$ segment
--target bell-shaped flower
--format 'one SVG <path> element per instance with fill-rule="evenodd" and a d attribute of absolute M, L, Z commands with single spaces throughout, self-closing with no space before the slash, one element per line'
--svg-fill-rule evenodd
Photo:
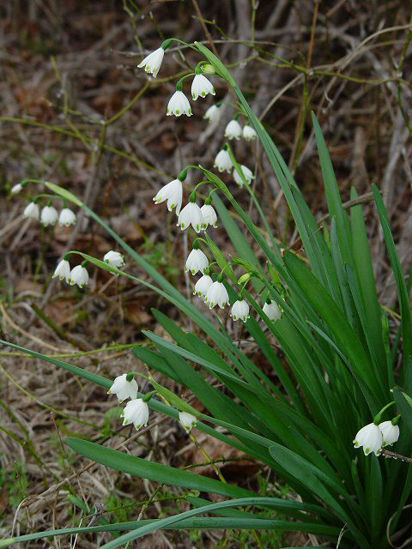
<path fill-rule="evenodd" d="M 63 208 L 60 213 L 58 223 L 62 226 L 68 227 L 75 224 L 76 222 L 76 216 L 74 212 L 70 209 L 68 208 Z"/>
<path fill-rule="evenodd" d="M 128 382 L 128 374 L 122 374 L 114 379 L 113 383 L 107 392 L 109 394 L 115 394 L 121 404 L 126 399 L 137 399 L 138 386 L 137 382 L 133 378 Z"/>
<path fill-rule="evenodd" d="M 123 254 L 120 253 L 116 251 L 111 250 L 105 254 L 103 258 L 103 261 L 109 265 L 118 268 L 124 267 L 125 263 Z"/>
<path fill-rule="evenodd" d="M 382 433 L 383 441 L 382 447 L 393 445 L 392 444 L 396 443 L 399 437 L 400 432 L 398 424 L 393 425 L 392 421 L 385 421 L 377 425 Z"/>
<path fill-rule="evenodd" d="M 245 125 L 243 128 L 242 135 L 243 133 L 243 137 L 246 141 L 250 141 L 256 138 L 257 136 L 257 134 L 253 127 L 249 126 L 250 125 Z"/>
<path fill-rule="evenodd" d="M 43 207 L 41 211 L 40 221 L 45 227 L 49 225 L 55 225 L 57 221 L 58 217 L 58 213 L 57 210 L 52 206 L 48 205 L 44 207 Z"/>
<path fill-rule="evenodd" d="M 197 100 L 198 96 L 203 98 L 207 96 L 208 94 L 215 95 L 215 91 L 214 87 L 210 81 L 202 74 L 196 74 L 192 82 L 191 89 L 191 93 L 193 100 Z"/>
<path fill-rule="evenodd" d="M 196 425 L 197 421 L 197 418 L 191 414 L 186 412 L 179 412 L 179 421 L 183 427 L 187 432 L 190 432 L 192 428 Z"/>
<path fill-rule="evenodd" d="M 222 108 L 216 105 L 213 105 L 207 109 L 204 116 L 204 119 L 208 120 L 209 123 L 216 123 L 220 120 L 222 112 Z"/>
<path fill-rule="evenodd" d="M 232 320 L 237 321 L 239 319 L 243 321 L 244 322 L 246 322 L 250 315 L 249 316 L 249 311 L 250 311 L 248 303 L 244 300 L 237 300 L 233 305 L 231 309 L 230 316 L 234 319 Z"/>
<path fill-rule="evenodd" d="M 250 184 L 254 176 L 251 170 L 247 167 L 243 165 L 240 165 L 240 166 L 244 179 L 242 177 L 239 171 L 235 168 L 234 168 L 233 172 L 233 176 L 236 183 L 241 187 L 245 184 L 244 178 L 245 179 L 247 184 Z"/>
<path fill-rule="evenodd" d="M 185 113 L 189 118 L 192 114 L 191 107 L 189 101 L 183 92 L 177 89 L 170 99 L 168 103 L 167 112 L 167 116 L 173 115 L 178 117 Z"/>
<path fill-rule="evenodd" d="M 229 302 L 229 297 L 226 288 L 222 282 L 218 280 L 212 283 L 208 290 L 206 294 L 205 301 L 209 306 L 210 309 L 217 305 L 223 309 Z"/>
<path fill-rule="evenodd" d="M 145 73 L 152 74 L 154 78 L 156 78 L 162 63 L 164 55 L 164 48 L 160 47 L 152 52 L 147 56 L 139 63 L 138 68 L 145 68 Z"/>
<path fill-rule="evenodd" d="M 177 226 L 178 226 L 183 230 L 187 229 L 191 224 L 193 228 L 197 233 L 206 228 L 206 226 L 200 207 L 194 202 L 190 201 L 182 210 L 179 214 Z"/>
<path fill-rule="evenodd" d="M 182 183 L 179 179 L 175 179 L 164 186 L 160 189 L 154 197 L 153 200 L 156 204 L 162 203 L 167 200 L 167 207 L 170 212 L 176 207 L 176 214 L 179 215 L 182 203 L 183 193 L 183 187 Z"/>
<path fill-rule="evenodd" d="M 190 271 L 192 275 L 196 275 L 199 271 L 203 274 L 204 270 L 208 267 L 209 263 L 207 256 L 205 255 L 203 251 L 195 247 L 190 253 L 186 261 L 185 266 L 185 272 Z"/>
<path fill-rule="evenodd" d="M 193 294 L 198 296 L 204 299 L 206 295 L 208 290 L 213 283 L 212 279 L 209 275 L 205 274 L 196 282 L 194 289 Z"/>
<path fill-rule="evenodd" d="M 34 202 L 30 202 L 25 208 L 23 213 L 23 217 L 38 220 L 40 214 L 38 205 Z"/>
<path fill-rule="evenodd" d="M 238 120 L 231 120 L 226 126 L 224 135 L 228 140 L 234 139 L 239 140 L 242 135 L 242 129 L 240 125 L 237 121 Z"/>
<path fill-rule="evenodd" d="M 227 171 L 229 174 L 233 166 L 233 164 L 228 151 L 224 149 L 222 149 L 216 156 L 214 161 L 214 165 L 218 170 L 220 172 Z"/>
<path fill-rule="evenodd" d="M 280 319 L 282 315 L 282 313 L 278 305 L 275 301 L 274 302 L 273 300 L 269 302 L 271 303 L 265 302 L 262 309 L 269 319 L 273 321 L 276 321 Z"/>
<path fill-rule="evenodd" d="M 52 278 L 54 278 L 58 277 L 61 281 L 65 279 L 65 282 L 70 283 L 70 279 L 71 271 L 69 261 L 62 259 L 58 264 L 52 276 Z"/>
<path fill-rule="evenodd" d="M 84 266 L 80 265 L 76 265 L 71 271 L 69 281 L 71 285 L 76 285 L 80 288 L 84 288 L 88 283 L 89 281 L 89 277 L 88 272 Z"/>
<path fill-rule="evenodd" d="M 122 412 L 120 417 L 123 417 L 123 425 L 133 424 L 138 431 L 142 426 L 146 426 L 148 422 L 149 416 L 149 408 L 147 404 L 142 398 L 136 398 L 129 401 Z"/>
<path fill-rule="evenodd" d="M 379 427 L 374 423 L 370 423 L 359 430 L 353 442 L 355 448 L 363 447 L 363 451 L 366 456 L 372 452 L 376 455 L 380 455 L 383 442 L 383 436 L 381 431 Z"/>
<path fill-rule="evenodd" d="M 23 189 L 23 185 L 19 183 L 17 184 L 15 184 L 11 189 L 11 194 L 18 194 Z"/>
<path fill-rule="evenodd" d="M 217 226 L 217 215 L 215 210 L 211 204 L 205 203 L 201 208 L 201 212 L 203 216 L 204 221 L 207 226 L 210 225 L 214 227 L 215 229 Z"/>

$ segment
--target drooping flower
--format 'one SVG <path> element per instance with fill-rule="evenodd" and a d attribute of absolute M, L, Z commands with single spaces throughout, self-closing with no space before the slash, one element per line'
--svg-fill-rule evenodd
<path fill-rule="evenodd" d="M 400 432 L 398 424 L 393 425 L 392 421 L 384 421 L 378 425 L 382 435 L 383 441 L 382 447 L 393 445 L 392 444 L 396 443 L 399 437 Z"/>
<path fill-rule="evenodd" d="M 200 207 L 194 202 L 190 201 L 182 210 L 179 214 L 177 226 L 180 226 L 183 231 L 191 225 L 192 225 L 193 229 L 198 233 L 206 228 L 206 227 Z"/>
<path fill-rule="evenodd" d="M 209 123 L 217 123 L 220 119 L 222 111 L 220 106 L 215 105 L 213 105 L 207 109 L 204 116 L 204 119 L 207 119 Z"/>
<path fill-rule="evenodd" d="M 23 213 L 23 217 L 38 220 L 40 214 L 38 205 L 34 202 L 30 202 L 25 208 Z"/>
<path fill-rule="evenodd" d="M 210 225 L 214 227 L 215 229 L 217 226 L 217 215 L 215 210 L 211 204 L 209 204 L 206 200 L 206 202 L 201 208 L 202 215 L 206 225 Z"/>
<path fill-rule="evenodd" d="M 247 184 L 250 184 L 254 176 L 251 170 L 247 167 L 243 165 L 240 165 L 242 172 Z M 236 183 L 241 187 L 243 187 L 244 183 L 244 181 L 239 171 L 235 168 L 234 168 L 233 172 L 233 176 Z"/>
<path fill-rule="evenodd" d="M 142 426 L 146 426 L 148 422 L 149 416 L 149 408 L 147 404 L 142 398 L 136 398 L 129 401 L 122 412 L 120 417 L 123 417 L 123 425 L 133 424 L 138 431 Z"/>
<path fill-rule="evenodd" d="M 210 310 L 216 305 L 223 309 L 229 302 L 229 297 L 226 288 L 222 282 L 218 280 L 212 283 L 212 284 L 207 291 L 205 301 L 209 306 Z"/>
<path fill-rule="evenodd" d="M 65 279 L 65 282 L 70 283 L 70 277 L 71 271 L 69 261 L 62 259 L 58 264 L 52 276 L 52 278 L 58 277 L 61 281 Z"/>
<path fill-rule="evenodd" d="M 272 300 L 268 303 L 269 302 L 265 302 L 262 309 L 265 314 L 267 315 L 270 320 L 275 321 L 279 320 L 281 318 L 282 314 L 281 310 L 276 302 Z"/>
<path fill-rule="evenodd" d="M 45 227 L 49 225 L 54 225 L 57 221 L 58 217 L 58 213 L 56 209 L 52 206 L 50 205 L 49 205 L 42 207 L 40 219 L 41 222 Z"/>
<path fill-rule="evenodd" d="M 75 214 L 71 209 L 67 208 L 63 208 L 60 213 L 59 218 L 59 225 L 68 227 L 75 224 L 76 222 L 76 216 Z"/>
<path fill-rule="evenodd" d="M 197 281 L 197 282 L 194 288 L 193 294 L 198 296 L 204 299 L 206 295 L 208 290 L 213 283 L 212 279 L 209 275 L 205 274 Z"/>
<path fill-rule="evenodd" d="M 243 138 L 247 141 L 249 141 L 255 139 L 257 136 L 257 134 L 253 127 L 249 126 L 250 125 L 245 125 L 242 132 L 243 134 Z"/>
<path fill-rule="evenodd" d="M 179 215 L 182 203 L 183 193 L 183 187 L 182 183 L 179 179 L 175 179 L 164 186 L 160 189 L 154 197 L 153 200 L 155 204 L 159 204 L 167 200 L 167 207 L 170 212 L 176 207 L 176 214 Z"/>
<path fill-rule="evenodd" d="M 190 432 L 192 428 L 196 425 L 197 421 L 197 418 L 191 414 L 186 412 L 179 412 L 179 421 L 183 427 L 187 432 Z"/>
<path fill-rule="evenodd" d="M 226 126 L 224 135 L 228 140 L 234 139 L 239 140 L 242 135 L 242 129 L 240 125 L 237 121 L 238 120 L 231 120 Z"/>
<path fill-rule="evenodd" d="M 156 78 L 162 63 L 164 55 L 164 48 L 160 47 L 152 52 L 147 56 L 139 63 L 138 68 L 145 68 L 145 73 L 152 74 L 154 78 Z"/>
<path fill-rule="evenodd" d="M 168 103 L 167 112 L 167 116 L 173 115 L 178 117 L 185 113 L 188 117 L 192 116 L 191 107 L 189 101 L 183 92 L 177 89 L 170 99 Z"/>
<path fill-rule="evenodd" d="M 113 383 L 107 392 L 109 394 L 115 394 L 121 404 L 125 399 L 136 399 L 138 390 L 138 385 L 134 378 L 129 381 L 127 380 L 128 374 L 122 374 L 114 379 Z"/>
<path fill-rule="evenodd" d="M 116 251 L 111 250 L 104 255 L 103 260 L 106 263 L 114 267 L 119 268 L 123 267 L 125 265 L 124 256 L 120 253 Z"/>
<path fill-rule="evenodd" d="M 235 321 L 239 319 L 243 321 L 244 322 L 246 322 L 250 315 L 249 314 L 249 307 L 248 303 L 244 300 L 237 300 L 233 305 L 231 309 L 230 315 L 233 319 Z"/>
<path fill-rule="evenodd" d="M 80 265 L 76 265 L 71 271 L 69 281 L 71 285 L 73 285 L 77 284 L 78 287 L 83 288 L 87 285 L 89 281 L 89 277 L 88 272 L 84 266 Z"/>
<path fill-rule="evenodd" d="M 11 194 L 18 194 L 23 189 L 23 185 L 19 183 L 17 184 L 15 184 L 11 189 Z"/>
<path fill-rule="evenodd" d="M 214 165 L 218 170 L 220 172 L 227 171 L 229 174 L 233 166 L 233 164 L 228 151 L 224 149 L 222 149 L 216 156 L 214 161 Z"/>
<path fill-rule="evenodd" d="M 215 95 L 215 90 L 212 84 L 204 75 L 200 74 L 196 74 L 192 82 L 191 88 L 191 92 L 193 100 L 197 100 L 198 96 L 203 98 L 207 96 L 208 94 Z"/>
<path fill-rule="evenodd" d="M 366 456 L 372 452 L 376 455 L 380 455 L 383 442 L 383 436 L 381 431 L 379 427 L 374 423 L 370 423 L 359 430 L 355 437 L 353 443 L 355 448 L 363 447 L 363 451 Z"/>
<path fill-rule="evenodd" d="M 190 253 L 186 261 L 185 266 L 185 272 L 190 271 L 192 275 L 196 275 L 199 271 L 203 274 L 204 270 L 208 267 L 209 263 L 207 256 L 205 255 L 203 251 L 195 247 Z"/>

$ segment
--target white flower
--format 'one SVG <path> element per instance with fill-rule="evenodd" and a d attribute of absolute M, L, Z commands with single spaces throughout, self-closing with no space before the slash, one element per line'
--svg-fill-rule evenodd
<path fill-rule="evenodd" d="M 114 379 L 113 383 L 107 392 L 109 394 L 115 394 L 121 404 L 125 399 L 136 399 L 138 390 L 137 382 L 133 379 L 130 381 L 127 380 L 127 374 L 122 374 L 124 375 L 119 376 Z"/>
<path fill-rule="evenodd" d="M 223 149 L 217 154 L 215 158 L 214 165 L 219 171 L 220 172 L 226 171 L 226 172 L 230 173 L 230 171 L 233 166 L 232 160 L 231 160 L 229 152 Z"/>
<path fill-rule="evenodd" d="M 362 447 L 365 455 L 369 455 L 372 451 L 377 455 L 381 454 L 381 450 L 383 443 L 383 438 L 382 433 L 379 427 L 373 423 L 370 423 L 359 430 L 353 442 L 355 448 Z"/>
<path fill-rule="evenodd" d="M 195 286 L 193 294 L 198 296 L 201 297 L 205 297 L 205 294 L 206 296 L 208 290 L 213 283 L 213 282 L 212 278 L 208 275 L 203 275 L 197 282 Z"/>
<path fill-rule="evenodd" d="M 44 226 L 53 225 L 57 222 L 58 217 L 58 213 L 56 209 L 52 206 L 44 206 L 41 212 L 40 220 L 41 222 Z"/>
<path fill-rule="evenodd" d="M 12 193 L 10 194 L 18 194 L 23 188 L 23 186 L 19 183 L 13 186 L 10 192 Z"/>
<path fill-rule="evenodd" d="M 226 125 L 224 136 L 230 140 L 232 139 L 236 139 L 238 140 L 242 135 L 242 129 L 240 125 L 237 121 L 238 120 L 232 120 Z"/>
<path fill-rule="evenodd" d="M 87 285 L 89 281 L 89 277 L 88 272 L 85 267 L 81 266 L 83 265 L 78 265 L 73 268 L 70 274 L 69 282 L 72 285 L 78 284 L 78 287 L 82 288 Z"/>
<path fill-rule="evenodd" d="M 58 264 L 52 276 L 52 278 L 58 277 L 61 281 L 64 280 L 68 283 L 70 282 L 70 273 L 71 273 L 69 261 L 62 259 Z"/>
<path fill-rule="evenodd" d="M 215 90 L 212 84 L 204 75 L 200 74 L 196 74 L 192 82 L 191 88 L 191 92 L 193 100 L 197 100 L 199 96 L 204 98 L 208 94 L 215 95 Z"/>
<path fill-rule="evenodd" d="M 183 193 L 183 188 L 182 183 L 179 179 L 175 179 L 164 186 L 160 189 L 154 197 L 153 200 L 155 204 L 159 204 L 167 200 L 167 207 L 170 212 L 176 207 L 176 214 L 179 215 L 182 203 Z"/>
<path fill-rule="evenodd" d="M 111 250 L 104 255 L 103 260 L 105 262 L 110 265 L 114 267 L 119 268 L 123 267 L 125 264 L 124 258 L 122 254 L 116 251 Z"/>
<path fill-rule="evenodd" d="M 243 165 L 240 165 L 242 172 L 247 184 L 250 184 L 254 176 L 251 170 L 247 167 Z M 240 174 L 240 173 L 237 169 L 233 169 L 233 176 L 236 183 L 241 187 L 244 185 L 244 181 Z"/>
<path fill-rule="evenodd" d="M 189 101 L 183 92 L 177 89 L 170 99 L 168 104 L 167 111 L 167 116 L 174 115 L 178 117 L 185 113 L 189 118 L 192 114 L 191 107 Z"/>
<path fill-rule="evenodd" d="M 142 60 L 138 66 L 139 69 L 145 67 L 145 72 L 152 74 L 154 78 L 156 78 L 162 63 L 164 55 L 164 48 L 160 47 L 152 52 Z"/>
<path fill-rule="evenodd" d="M 190 271 L 192 275 L 196 275 L 199 271 L 203 274 L 204 270 L 209 266 L 209 262 L 207 257 L 202 250 L 198 249 L 192 249 L 186 261 L 185 268 L 185 272 Z"/>
<path fill-rule="evenodd" d="M 204 221 L 206 225 L 210 225 L 214 227 L 215 229 L 217 226 L 217 215 L 215 209 L 209 204 L 204 204 L 201 208 L 201 212 L 203 216 Z"/>
<path fill-rule="evenodd" d="M 231 309 L 230 315 L 233 319 L 235 321 L 239 319 L 240 319 L 244 322 L 246 322 L 250 315 L 249 314 L 249 307 L 248 303 L 244 300 L 237 300 L 233 305 Z"/>
<path fill-rule="evenodd" d="M 206 227 L 200 207 L 194 202 L 189 202 L 181 211 L 178 217 L 178 221 L 177 226 L 180 226 L 183 231 L 192 224 L 193 229 L 198 233 L 206 228 Z"/>
<path fill-rule="evenodd" d="M 219 281 L 215 281 L 209 288 L 206 294 L 205 301 L 209 306 L 210 310 L 216 305 L 223 309 L 229 302 L 229 298 L 228 293 L 223 283 Z"/>
<path fill-rule="evenodd" d="M 382 447 L 396 443 L 399 437 L 400 431 L 398 425 L 393 425 L 391 421 L 384 421 L 378 425 L 379 428 L 382 434 L 383 442 Z"/>
<path fill-rule="evenodd" d="M 25 208 L 23 213 L 23 217 L 38 220 L 39 218 L 39 209 L 38 205 L 34 202 L 30 202 Z"/>
<path fill-rule="evenodd" d="M 190 432 L 197 422 L 197 418 L 191 414 L 186 412 L 179 412 L 179 421 L 183 427 L 187 432 Z"/>
<path fill-rule="evenodd" d="M 149 417 L 149 408 L 146 402 L 145 402 L 140 398 L 129 401 L 122 412 L 120 417 L 123 417 L 123 425 L 130 425 L 132 422 L 137 430 L 141 427 L 147 425 Z"/>
<path fill-rule="evenodd" d="M 267 315 L 270 320 L 275 321 L 279 320 L 280 319 L 282 314 L 280 309 L 278 305 L 275 301 L 271 301 L 270 303 L 265 302 L 263 306 L 263 312 Z"/>
<path fill-rule="evenodd" d="M 217 123 L 220 119 L 222 111 L 221 108 L 216 105 L 213 105 L 207 109 L 204 116 L 204 119 L 207 119 L 209 123 Z"/>
<path fill-rule="evenodd" d="M 60 213 L 59 219 L 59 223 L 61 226 L 65 226 L 67 227 L 76 223 L 76 216 L 75 214 L 71 209 L 67 208 L 63 208 L 61 212 Z"/>
<path fill-rule="evenodd" d="M 243 128 L 243 137 L 247 142 L 256 138 L 257 134 L 253 127 L 249 126 L 250 125 L 245 125 Z"/>

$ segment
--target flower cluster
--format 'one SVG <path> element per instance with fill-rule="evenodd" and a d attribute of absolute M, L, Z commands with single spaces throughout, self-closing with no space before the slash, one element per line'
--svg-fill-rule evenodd
<path fill-rule="evenodd" d="M 355 448 L 363 448 L 364 455 L 366 456 L 372 453 L 378 456 L 384 447 L 389 446 L 397 442 L 400 432 L 397 422 L 399 420 L 399 416 L 391 421 L 385 421 L 377 424 L 373 422 L 361 428 L 356 435 L 353 443 Z"/>
<path fill-rule="evenodd" d="M 59 214 L 54 206 L 49 203 L 40 210 L 40 209 L 36 201 L 32 201 L 24 208 L 23 217 L 36 220 L 40 220 L 41 224 L 46 227 L 49 226 L 54 226 L 57 222 L 61 226 L 67 227 L 75 225 L 77 219 L 75 214 L 71 209 L 64 207 Z"/>

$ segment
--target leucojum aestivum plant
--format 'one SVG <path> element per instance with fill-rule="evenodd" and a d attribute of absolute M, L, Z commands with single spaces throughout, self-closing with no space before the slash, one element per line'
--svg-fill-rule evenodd
<path fill-rule="evenodd" d="M 151 390 L 141 394 L 138 388 L 145 376 L 138 372 L 124 372 L 114 380 L 8 342 L 1 342 L 65 369 L 101 387 L 124 404 L 123 422 L 137 428 L 150 424 L 152 411 L 177 419 L 187 431 L 198 430 L 260 461 L 292 489 L 291 496 L 264 497 L 246 488 L 142 459 L 80 438 L 67 438 L 66 445 L 89 459 L 128 474 L 202 493 L 203 497 L 187 494 L 192 509 L 166 518 L 41 532 L 2 541 L 2 547 L 21 541 L 74 533 L 105 531 L 118 534 L 102 547 L 115 548 L 162 528 L 225 528 L 308 532 L 315 535 L 325 546 L 370 549 L 405 546 L 410 533 L 412 422 L 412 340 L 409 290 L 396 250 L 387 215 L 379 190 L 374 187 L 374 197 L 398 293 L 400 321 L 397 333 L 390 333 L 387 311 L 379 304 L 362 206 L 359 202 L 349 209 L 343 207 L 327 147 L 315 115 L 313 121 L 330 220 L 320 228 L 278 150 L 226 67 L 204 44 L 188 44 L 177 41 L 202 56 L 196 68 L 179 81 L 167 107 L 167 116 L 192 116 L 191 104 L 183 89 L 191 77 L 191 94 L 194 101 L 216 93 L 210 79 L 221 79 L 236 93 L 237 105 L 211 105 L 204 117 L 213 123 L 220 117 L 221 109 L 234 108 L 233 118 L 227 126 L 221 150 L 213 162 L 218 172 L 231 172 L 235 181 L 226 184 L 214 169 L 198 165 L 188 166 L 154 195 L 155 204 L 165 204 L 181 230 L 192 234 L 192 249 L 184 266 L 194 279 L 194 301 L 188 300 L 97 215 L 70 192 L 54 183 L 27 179 L 14 187 L 12 192 L 42 188 L 42 194 L 33 197 L 23 214 L 47 224 L 74 224 L 77 218 L 68 205 L 83 209 L 89 217 L 105 229 L 123 252 L 111 251 L 102 260 L 73 250 L 60 260 L 54 276 L 83 288 L 88 285 L 90 267 L 104 269 L 154 290 L 192 320 L 193 333 L 185 332 L 159 310 L 153 313 L 168 335 L 166 340 L 151 332 L 143 332 L 152 345 L 135 347 L 134 353 L 153 373 L 158 372 L 193 393 L 207 412 L 199 412 L 150 376 Z M 235 143 L 237 139 L 260 140 L 285 197 L 304 248 L 300 255 L 282 249 L 252 189 L 253 170 L 236 162 Z M 246 336 L 271 365 L 271 372 L 265 371 L 233 341 L 223 322 L 228 312 L 234 321 L 242 322 Z M 229 189 L 235 182 L 250 196 L 260 217 L 255 225 Z M 139 64 L 155 78 L 172 38 Z M 213 239 L 214 227 L 226 232 L 236 252 L 228 258 Z M 127 273 L 127 262 L 134 261 L 151 277 L 151 283 Z M 198 184 L 189 186 L 186 181 L 189 170 L 198 177 Z M 83 263 L 71 269 L 70 261 L 79 254 Z M 213 504 L 207 494 L 224 496 L 224 500 Z M 206 304 L 216 315 L 205 316 L 201 310 Z M 279 344 L 286 359 L 281 361 L 276 350 Z M 54 206 L 64 204 L 60 216 Z M 260 247 L 259 259 L 252 247 Z M 358 196 L 352 188 L 352 200 Z"/>

